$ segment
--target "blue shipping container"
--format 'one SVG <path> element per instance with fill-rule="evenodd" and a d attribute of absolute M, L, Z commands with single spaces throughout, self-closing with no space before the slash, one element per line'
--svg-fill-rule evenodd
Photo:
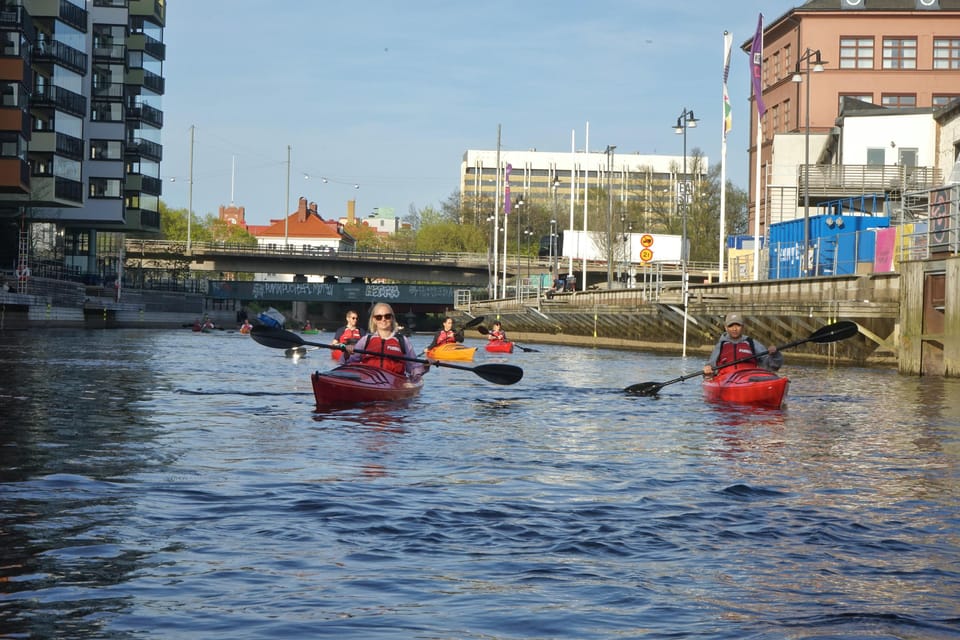
<path fill-rule="evenodd" d="M 807 250 L 811 266 L 809 273 L 801 273 L 801 261 L 804 236 L 804 219 L 797 219 L 770 225 L 769 260 L 768 278 L 772 279 L 793 278 L 809 275 L 840 275 L 856 273 L 857 262 L 872 261 L 875 250 L 875 234 L 861 232 L 872 229 L 889 227 L 889 216 L 844 216 L 818 215 L 809 217 L 809 246 Z"/>

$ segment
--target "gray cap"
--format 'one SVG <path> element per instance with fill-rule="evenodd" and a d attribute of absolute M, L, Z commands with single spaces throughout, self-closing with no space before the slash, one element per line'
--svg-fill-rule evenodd
<path fill-rule="evenodd" d="M 741 314 L 737 313 L 731 313 L 726 315 L 724 323 L 724 328 L 731 326 L 729 325 L 738 324 L 743 326 L 744 322 Z"/>

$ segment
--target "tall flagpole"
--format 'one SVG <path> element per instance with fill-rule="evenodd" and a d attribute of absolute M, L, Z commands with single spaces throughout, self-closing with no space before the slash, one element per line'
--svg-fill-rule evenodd
<path fill-rule="evenodd" d="M 720 185 L 719 251 L 719 282 L 723 283 L 725 279 L 725 256 L 726 234 L 725 219 L 726 197 L 726 171 L 727 137 L 732 127 L 732 109 L 727 88 L 727 84 L 732 48 L 733 36 L 728 31 L 724 31 L 724 58 L 722 91 L 723 95 L 722 118 Z"/>
<path fill-rule="evenodd" d="M 585 151 L 584 174 L 584 191 L 583 214 L 583 239 L 581 244 L 581 248 L 583 252 L 582 261 L 582 273 L 580 285 L 581 291 L 586 291 L 587 269 L 587 252 L 586 247 L 591 246 L 588 242 L 588 211 L 589 169 L 589 122 L 586 122 L 585 133 Z"/>
<path fill-rule="evenodd" d="M 499 228 L 499 214 L 500 192 L 501 184 L 500 180 L 501 176 L 500 156 L 501 142 L 501 124 L 498 124 L 496 159 L 496 174 L 494 203 L 495 201 L 494 217 L 493 240 L 493 269 L 492 296 L 495 300 L 497 296 L 497 284 L 499 260 L 499 237 L 497 232 Z"/>
<path fill-rule="evenodd" d="M 761 196 L 761 183 L 762 121 L 765 110 L 762 94 L 763 90 L 762 77 L 763 17 L 761 12 L 758 19 L 758 26 L 750 49 L 751 63 L 751 70 L 753 93 L 757 108 L 757 118 L 755 156 L 755 195 L 754 228 L 753 281 L 759 280 L 759 248 L 761 240 L 760 236 Z"/>
<path fill-rule="evenodd" d="M 572 249 L 572 243 L 574 226 L 575 202 L 576 198 L 578 177 L 577 164 L 577 158 L 575 144 L 575 129 L 571 129 L 571 151 L 572 161 L 570 173 L 570 186 L 571 190 L 570 195 L 569 230 L 567 237 L 565 249 L 568 253 L 568 265 L 567 282 L 573 273 L 574 265 L 573 267 L 574 252 Z"/>

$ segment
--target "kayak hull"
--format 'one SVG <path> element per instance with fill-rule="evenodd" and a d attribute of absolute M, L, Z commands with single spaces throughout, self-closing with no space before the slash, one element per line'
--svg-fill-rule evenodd
<path fill-rule="evenodd" d="M 477 347 L 467 347 L 460 344 L 452 343 L 447 343 L 427 350 L 427 357 L 431 359 L 450 361 L 473 361 Z"/>
<path fill-rule="evenodd" d="M 744 369 L 703 381 L 702 387 L 706 401 L 748 405 L 772 408 L 780 408 L 785 404 L 789 385 L 789 379 L 763 369 Z"/>
<path fill-rule="evenodd" d="M 490 340 L 485 347 L 486 352 L 499 353 L 513 353 L 514 345 L 512 342 L 499 340 Z"/>
<path fill-rule="evenodd" d="M 317 407 L 339 406 L 375 402 L 386 402 L 402 400 L 418 396 L 424 384 L 422 380 L 413 381 L 403 375 L 399 375 L 376 367 L 358 364 L 341 365 L 327 372 L 314 372 L 311 377 Z"/>

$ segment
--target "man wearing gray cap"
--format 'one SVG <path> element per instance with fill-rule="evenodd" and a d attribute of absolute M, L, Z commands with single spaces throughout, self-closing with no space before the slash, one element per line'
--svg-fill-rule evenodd
<path fill-rule="evenodd" d="M 743 335 L 743 319 L 740 313 L 731 313 L 726 315 L 724 325 L 725 331 L 720 337 L 712 352 L 708 363 L 704 365 L 703 372 L 706 377 L 713 377 L 715 369 L 734 361 L 743 360 L 743 362 L 725 368 L 731 372 L 738 369 L 758 367 L 772 371 L 777 371 L 783 364 L 783 355 L 777 351 L 776 345 L 768 348 L 751 338 Z M 762 353 L 766 355 L 756 356 Z"/>

